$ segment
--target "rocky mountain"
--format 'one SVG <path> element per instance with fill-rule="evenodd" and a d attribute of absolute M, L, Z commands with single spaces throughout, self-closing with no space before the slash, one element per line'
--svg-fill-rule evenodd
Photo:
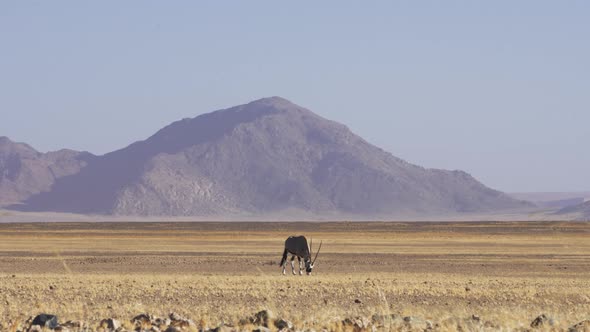
<path fill-rule="evenodd" d="M 0 137 L 0 206 L 19 203 L 35 194 L 49 190 L 58 178 L 78 173 L 94 156 L 85 152 L 82 153 L 70 150 L 62 150 L 54 152 L 45 153 L 41 153 L 26 144 L 13 142 L 8 137 Z"/>
<path fill-rule="evenodd" d="M 22 206 L 23 210 L 131 215 L 200 216 L 207 215 L 264 214 L 280 212 L 321 214 L 382 215 L 424 215 L 438 213 L 479 212 L 518 209 L 529 205 L 483 185 L 465 172 L 427 169 L 408 163 L 370 144 L 339 123 L 327 120 L 282 98 L 273 97 L 171 123 L 144 141 L 137 142 L 123 149 L 95 158 L 78 172 L 57 179 L 49 191 L 44 191 L 27 199 Z"/>

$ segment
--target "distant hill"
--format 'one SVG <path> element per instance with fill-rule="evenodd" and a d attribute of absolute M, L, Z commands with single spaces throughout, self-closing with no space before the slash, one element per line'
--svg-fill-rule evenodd
<path fill-rule="evenodd" d="M 524 192 L 522 193 L 509 193 L 510 196 L 516 199 L 532 202 L 540 208 L 553 209 L 558 210 L 570 206 L 574 206 L 582 203 L 590 199 L 590 192 Z"/>
<path fill-rule="evenodd" d="M 563 215 L 568 214 L 575 215 L 576 218 L 580 220 L 585 220 L 590 221 L 590 201 L 585 201 L 587 202 L 573 206 L 569 206 L 558 211 L 557 214 L 559 214 Z"/>
<path fill-rule="evenodd" d="M 343 214 L 372 216 L 379 215 L 430 215 L 440 213 L 464 213 L 515 210 L 532 206 L 485 186 L 465 172 L 423 168 L 404 161 L 370 144 L 341 124 L 327 120 L 282 98 L 273 97 L 171 123 L 144 141 L 137 142 L 123 149 L 93 158 L 85 165 L 73 163 L 69 176 L 58 177 L 50 191 L 45 191 L 54 182 L 46 181 L 37 191 L 41 193 L 29 197 L 19 209 L 29 211 L 45 211 L 105 214 L 159 216 L 188 216 L 285 213 L 304 213 L 318 215 Z"/>
<path fill-rule="evenodd" d="M 78 152 L 70 150 L 62 150 L 54 152 L 45 153 L 41 153 L 26 144 L 13 142 L 8 137 L 0 137 L 0 206 L 19 203 L 35 194 L 49 190 L 55 182 L 59 178 L 77 173 L 95 157 L 87 152 Z"/>

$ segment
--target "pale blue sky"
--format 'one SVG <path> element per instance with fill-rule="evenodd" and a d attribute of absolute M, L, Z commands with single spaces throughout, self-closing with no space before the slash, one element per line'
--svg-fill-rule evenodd
<path fill-rule="evenodd" d="M 0 1 L 0 134 L 30 144 L 43 152 L 64 147 L 101 154 L 145 138 L 172 121 L 274 95 L 285 97 L 327 118 L 341 122 L 371 142 L 408 161 L 428 167 L 466 170 L 486 184 L 503 191 L 569 191 L 590 189 L 590 48 L 590 2 L 586 1 L 290 1 Z"/>

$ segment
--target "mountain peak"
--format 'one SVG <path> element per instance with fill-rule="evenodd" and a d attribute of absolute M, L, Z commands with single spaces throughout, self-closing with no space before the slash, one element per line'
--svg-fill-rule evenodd
<path fill-rule="evenodd" d="M 2 150 L 7 150 L 12 152 L 15 153 L 38 154 L 40 152 L 37 152 L 34 148 L 27 144 L 13 141 L 9 138 L 5 136 L 0 136 L 0 148 L 2 148 Z"/>
<path fill-rule="evenodd" d="M 273 96 L 269 97 L 266 97 L 252 101 L 247 104 L 251 104 L 255 105 L 257 104 L 281 106 L 282 105 L 288 105 L 297 106 L 292 102 L 282 97 L 278 96 Z"/>
<path fill-rule="evenodd" d="M 281 97 L 274 96 L 172 123 L 145 140 L 108 154 L 94 158 L 77 174 L 59 179 L 50 189 L 22 201 L 21 208 L 27 211 L 50 211 L 92 213 L 112 213 L 126 215 L 166 215 L 173 216 L 261 214 L 294 211 L 316 215 L 333 214 L 365 216 L 382 216 L 471 212 L 519 208 L 522 204 L 497 191 L 491 190 L 463 172 L 431 171 L 409 164 L 368 143 L 340 124 L 326 119 Z"/>
<path fill-rule="evenodd" d="M 56 181 L 59 178 L 78 173 L 84 167 L 90 159 L 89 155 L 79 153 L 71 150 L 63 150 L 56 152 L 42 153 L 37 151 L 26 143 L 15 142 L 4 136 L 0 136 L 0 206 L 19 203 L 33 195 L 48 191 Z"/>
<path fill-rule="evenodd" d="M 290 113 L 291 112 L 300 112 L 304 111 L 311 112 L 304 108 L 284 98 L 277 96 L 273 96 L 252 101 L 246 104 L 231 108 L 228 110 L 234 110 L 236 109 L 242 112 L 251 112 L 263 114 L 269 113 L 284 112 Z"/>

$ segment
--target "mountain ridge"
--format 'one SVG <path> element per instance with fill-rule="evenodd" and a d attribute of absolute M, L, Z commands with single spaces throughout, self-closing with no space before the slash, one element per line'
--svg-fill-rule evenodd
<path fill-rule="evenodd" d="M 483 185 L 465 172 L 428 169 L 409 163 L 369 143 L 340 123 L 326 119 L 281 97 L 271 97 L 173 122 L 144 140 L 95 158 L 76 173 L 57 179 L 49 191 L 40 192 L 26 199 L 20 207 L 27 211 L 44 211 L 125 215 L 174 215 L 265 214 L 283 211 L 303 211 L 315 214 L 399 215 L 404 214 L 455 213 L 518 209 L 529 205 Z"/>
<path fill-rule="evenodd" d="M 4 136 L 0 136 L 0 205 L 17 204 L 32 195 L 47 191 L 59 178 L 77 173 L 82 168 L 86 166 L 95 156 L 87 152 L 82 152 L 66 149 L 42 153 L 25 143 L 15 142 Z"/>

